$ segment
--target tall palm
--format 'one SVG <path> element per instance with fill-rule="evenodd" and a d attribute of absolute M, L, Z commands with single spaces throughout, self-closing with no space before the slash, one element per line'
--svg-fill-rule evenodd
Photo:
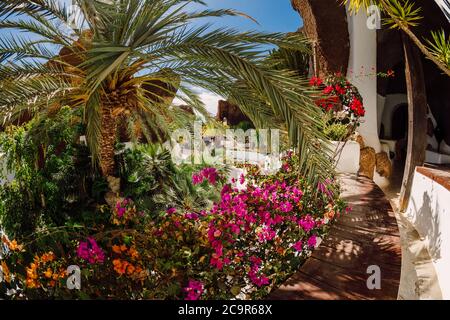
<path fill-rule="evenodd" d="M 323 152 L 320 113 L 309 96 L 307 81 L 288 70 L 274 70 L 263 61 L 272 45 L 302 51 L 308 51 L 308 42 L 300 36 L 277 33 L 241 32 L 226 28 L 212 29 L 210 25 L 197 26 L 193 21 L 201 18 L 244 15 L 233 10 L 187 10 L 188 4 L 205 5 L 202 0 L 73 0 L 81 10 L 81 18 L 72 23 L 73 12 L 58 0 L 11 0 L 0 3 L 0 28 L 20 30 L 36 36 L 28 39 L 20 37 L 3 37 L 0 43 L 0 111 L 9 122 L 26 112 L 38 113 L 65 104 L 75 108 L 83 108 L 87 140 L 94 162 L 98 164 L 104 176 L 113 176 L 115 171 L 114 154 L 117 122 L 120 117 L 127 118 L 133 129 L 138 128 L 144 135 L 163 136 L 174 123 L 183 123 L 182 111 L 169 105 L 174 94 L 196 110 L 206 115 L 205 108 L 192 88 L 199 87 L 228 98 L 245 112 L 258 127 L 277 127 L 287 132 L 291 143 L 302 151 L 302 174 L 318 179 L 329 174 L 330 164 Z"/>
<path fill-rule="evenodd" d="M 402 30 L 420 50 L 426 57 L 430 60 L 445 74 L 450 76 L 450 35 L 446 34 L 444 30 L 431 32 L 431 39 L 426 39 L 425 43 L 415 34 L 413 28 L 419 24 L 423 17 L 420 15 L 422 8 L 416 5 L 415 1 L 405 0 L 342 0 L 342 4 L 348 4 L 350 12 L 357 12 L 362 8 L 366 9 L 375 4 L 386 17 L 384 23 L 392 28 L 396 28 Z"/>

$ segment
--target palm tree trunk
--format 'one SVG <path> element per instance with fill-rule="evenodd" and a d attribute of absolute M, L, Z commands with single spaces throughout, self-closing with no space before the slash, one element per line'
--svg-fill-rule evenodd
<path fill-rule="evenodd" d="M 408 132 L 408 140 L 407 155 L 401 192 L 400 201 L 400 211 L 403 212 L 407 209 L 412 187 L 413 179 L 416 167 L 424 165 L 427 143 L 427 122 L 426 118 L 427 112 L 427 101 L 425 83 L 422 62 L 420 53 L 408 36 L 404 32 L 402 35 L 404 49 L 406 81 L 408 98 L 408 113 L 409 117 Z"/>
<path fill-rule="evenodd" d="M 117 123 L 112 113 L 113 107 L 108 104 L 104 104 L 102 108 L 101 114 L 102 134 L 99 148 L 100 164 L 101 171 L 104 177 L 114 176 L 115 171 L 115 158 L 114 160 L 115 151 L 116 133 Z"/>

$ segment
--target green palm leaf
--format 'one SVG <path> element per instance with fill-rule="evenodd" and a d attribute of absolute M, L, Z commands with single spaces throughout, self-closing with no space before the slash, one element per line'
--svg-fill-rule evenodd
<path fill-rule="evenodd" d="M 209 116 L 193 88 L 199 87 L 228 98 L 242 109 L 259 128 L 280 128 L 288 138 L 290 145 L 301 152 L 302 174 L 314 180 L 325 178 L 331 171 L 330 162 L 323 149 L 324 136 L 321 129 L 320 112 L 313 101 L 308 83 L 298 73 L 282 68 L 273 69 L 273 61 L 269 63 L 267 59 L 273 46 L 309 54 L 309 43 L 303 36 L 278 33 L 242 32 L 228 28 L 213 29 L 209 24 L 192 28 L 192 21 L 209 17 L 240 16 L 252 19 L 244 14 L 231 9 L 191 11 L 190 4 L 204 4 L 203 1 L 163 0 L 114 0 L 109 2 L 93 0 L 76 0 L 83 17 L 75 27 L 71 22 L 71 11 L 56 0 L 14 0 L 0 4 L 1 28 L 26 31 L 25 36 L 14 40 L 5 40 L 0 43 L 0 113 L 8 118 L 16 110 L 45 110 L 45 106 L 60 104 L 83 108 L 87 139 L 94 163 L 105 162 L 105 131 L 106 121 L 103 117 L 107 112 L 117 114 L 116 119 L 126 119 L 130 133 L 135 124 L 142 128 L 142 134 L 148 139 L 156 137 L 163 140 L 175 126 L 188 126 L 189 116 L 169 104 L 176 96 L 206 118 Z M 39 36 L 36 43 L 25 38 L 29 33 Z"/>

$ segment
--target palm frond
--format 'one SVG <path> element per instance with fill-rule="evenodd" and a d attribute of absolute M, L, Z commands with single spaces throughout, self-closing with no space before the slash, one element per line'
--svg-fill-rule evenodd
<path fill-rule="evenodd" d="M 444 30 L 441 30 L 437 32 L 432 31 L 431 33 L 433 41 L 427 39 L 427 43 L 430 44 L 428 48 L 433 55 L 443 63 L 450 69 L 450 35 L 447 37 Z"/>
<path fill-rule="evenodd" d="M 227 98 L 238 105 L 259 128 L 275 127 L 289 137 L 291 146 L 301 151 L 302 175 L 318 179 L 330 172 L 331 164 L 324 152 L 319 110 L 313 102 L 308 84 L 297 72 L 280 67 L 275 70 L 266 59 L 273 46 L 307 55 L 310 51 L 309 41 L 300 35 L 287 35 L 280 33 L 242 32 L 229 28 L 212 29 L 208 24 L 192 28 L 191 21 L 212 17 L 235 16 L 251 17 L 232 9 L 191 11 L 187 8 L 193 3 L 205 5 L 201 0 L 113 0 L 108 2 L 97 0 L 75 0 L 82 13 L 83 22 L 74 27 L 70 22 L 70 10 L 53 0 L 13 0 L 0 4 L 0 17 L 9 18 L 2 22 L 4 28 L 18 29 L 40 36 L 37 43 L 18 40 L 0 42 L 0 56 L 4 65 L 0 71 L 0 102 L 1 110 L 42 107 L 46 104 L 67 103 L 73 107 L 83 107 L 87 139 L 94 165 L 98 162 L 102 138 L 101 112 L 106 106 L 115 108 L 115 113 L 125 109 L 129 116 L 119 117 L 132 130 L 136 123 L 148 139 L 165 139 L 174 127 L 188 126 L 192 118 L 171 104 L 175 95 L 207 120 L 209 116 L 194 87 L 198 87 Z M 112 99 L 110 92 L 118 92 L 123 96 L 134 95 L 127 107 Z M 74 53 L 74 57 L 59 57 L 51 49 L 55 46 Z M 11 86 L 7 80 L 16 75 L 18 81 Z M 20 60 L 24 64 L 7 66 Z M 80 38 L 75 43 L 72 34 Z M 162 70 L 172 70 L 168 74 Z"/>
<path fill-rule="evenodd" d="M 391 29 L 400 29 L 399 23 L 401 23 L 405 26 L 412 27 L 417 26 L 419 21 L 424 17 L 420 16 L 421 8 L 417 7 L 415 3 L 408 0 L 385 0 L 386 5 L 389 6 L 390 11 L 393 16 L 389 16 L 384 22 L 385 25 L 389 25 Z"/>

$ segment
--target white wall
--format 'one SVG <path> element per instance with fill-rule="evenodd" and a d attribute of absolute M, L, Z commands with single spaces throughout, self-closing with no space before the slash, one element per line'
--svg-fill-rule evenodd
<path fill-rule="evenodd" d="M 405 214 L 408 220 L 412 223 L 419 233 L 425 239 L 437 276 L 442 293 L 444 299 L 450 299 L 450 191 L 426 176 L 416 171 L 414 176 L 411 197 Z"/>
<path fill-rule="evenodd" d="M 377 59 L 377 46 L 376 29 L 372 30 L 367 27 L 367 14 L 362 10 L 356 14 L 349 14 L 347 10 L 349 32 L 350 36 L 350 55 L 348 77 L 353 84 L 357 87 L 363 98 L 366 114 L 359 129 L 360 134 L 362 135 L 367 145 L 373 147 L 376 152 L 381 152 L 381 147 L 378 134 L 377 92 L 377 82 L 376 71 Z"/>

